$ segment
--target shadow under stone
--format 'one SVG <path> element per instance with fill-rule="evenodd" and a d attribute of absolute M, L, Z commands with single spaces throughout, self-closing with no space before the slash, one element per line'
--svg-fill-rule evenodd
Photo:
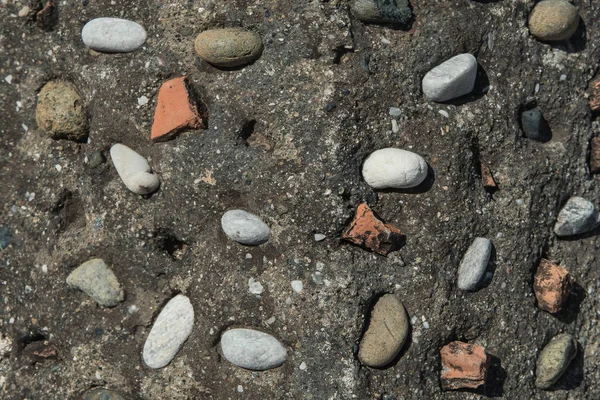
<path fill-rule="evenodd" d="M 581 305 L 587 296 L 587 294 L 584 288 L 576 282 L 574 282 L 569 297 L 565 305 L 562 310 L 555 315 L 556 318 L 563 323 L 570 324 L 575 321 L 581 310 Z"/>

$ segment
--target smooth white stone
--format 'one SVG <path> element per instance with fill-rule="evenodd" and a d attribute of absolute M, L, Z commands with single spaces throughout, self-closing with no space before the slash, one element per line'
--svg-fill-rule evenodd
<path fill-rule="evenodd" d="M 293 280 L 295 281 L 291 281 L 291 286 L 294 292 L 299 293 L 301 293 L 303 290 L 303 282 L 299 280 Z"/>
<path fill-rule="evenodd" d="M 147 36 L 145 29 L 137 23 L 132 21 L 116 18 L 105 17 L 93 19 L 84 25 L 81 34 L 82 40 L 87 47 L 100 52 L 115 53 L 122 53 L 131 52 L 139 48 L 145 43 Z"/>
<path fill-rule="evenodd" d="M 224 357 L 231 363 L 240 367 L 252 370 L 265 370 L 277 367 L 284 363 L 288 355 L 283 345 L 276 338 L 266 333 L 249 329 L 240 328 L 226 331 L 222 336 L 221 341 L 221 347 Z"/>
<path fill-rule="evenodd" d="M 183 343 L 187 340 L 192 330 L 194 321 L 194 311 L 189 298 L 183 295 L 177 295 L 167 303 L 158 316 L 145 343 L 143 350 L 143 359 L 146 365 L 151 368 L 161 368 L 169 364 L 178 352 Z"/>
<path fill-rule="evenodd" d="M 593 203 L 581 197 L 574 196 L 570 198 L 558 214 L 556 223 L 554 229 L 555 234 L 560 237 L 565 236 L 570 236 L 580 234 L 591 231 L 600 225 L 600 214 L 596 211 Z"/>
<path fill-rule="evenodd" d="M 252 294 L 259 295 L 263 293 L 264 289 L 261 283 L 253 278 L 252 277 L 248 279 L 249 292 Z"/>
<path fill-rule="evenodd" d="M 376 189 L 395 188 L 399 189 L 404 188 L 411 188 L 417 186 L 424 181 L 427 176 L 428 167 L 426 162 L 420 155 L 405 150 L 394 148 L 384 148 L 371 153 L 364 162 L 362 170 L 363 177 L 367 184 Z"/>
<path fill-rule="evenodd" d="M 152 193 L 157 189 L 160 183 L 158 178 L 152 171 L 146 159 L 125 145 L 120 144 L 116 144 L 111 147 L 110 153 L 112 160 L 115 166 L 116 170 L 123 182 L 129 190 L 140 195 Z"/>
<path fill-rule="evenodd" d="M 479 286 L 489 263 L 492 251 L 492 243 L 489 239 L 480 237 L 476 238 L 468 249 L 463 258 L 459 267 L 458 274 L 458 286 L 461 290 L 472 291 L 476 290 Z"/>
<path fill-rule="evenodd" d="M 239 243 L 247 245 L 259 245 L 268 241 L 270 236 L 270 228 L 257 216 L 243 210 L 230 210 L 223 215 L 221 221 L 222 228 L 226 235 L 233 240 Z"/>
<path fill-rule="evenodd" d="M 478 66 L 476 58 L 472 54 L 464 53 L 451 58 L 429 71 L 422 80 L 422 84 L 423 92 L 428 99 L 438 102 L 443 102 L 471 93 L 474 87 L 476 79 Z"/>

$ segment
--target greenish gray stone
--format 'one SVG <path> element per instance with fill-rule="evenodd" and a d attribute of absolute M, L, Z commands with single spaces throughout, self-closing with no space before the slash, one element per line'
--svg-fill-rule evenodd
<path fill-rule="evenodd" d="M 112 390 L 101 388 L 95 388 L 85 393 L 81 400 L 125 400 L 125 397 L 118 392 Z"/>
<path fill-rule="evenodd" d="M 49 82 L 42 88 L 38 95 L 38 99 L 36 111 L 36 121 L 40 129 L 47 133 L 54 139 L 64 139 L 81 142 L 86 140 L 88 136 L 88 120 L 83 100 L 75 87 L 69 82 L 58 80 Z"/>
<path fill-rule="evenodd" d="M 96 150 L 91 154 L 89 159 L 88 166 L 89 168 L 93 169 L 98 167 L 105 162 L 106 162 L 106 158 L 103 153 L 99 150 Z"/>
<path fill-rule="evenodd" d="M 536 375 L 536 387 L 543 389 L 548 389 L 560 379 L 577 353 L 577 342 L 573 336 L 569 334 L 561 334 L 556 336 L 544 347 L 539 356 L 537 364 Z"/>
<path fill-rule="evenodd" d="M 397 24 L 407 26 L 412 18 L 412 11 L 408 0 L 355 0 L 352 6 L 352 10 L 355 16 L 363 22 L 381 24 Z"/>
<path fill-rule="evenodd" d="M 11 234 L 10 229 L 6 226 L 0 226 L 0 250 L 7 248 L 10 243 L 12 235 Z"/>
<path fill-rule="evenodd" d="M 543 142 L 546 142 L 550 140 L 552 135 L 550 128 L 547 122 L 544 118 L 541 111 L 537 108 L 534 109 L 523 111 L 521 115 L 521 122 L 522 128 L 526 136 L 530 139 Z"/>
<path fill-rule="evenodd" d="M 225 29 L 214 29 L 205 31 L 199 34 L 195 40 L 195 49 L 197 53 L 202 59 L 211 64 L 220 67 L 238 67 L 255 61 L 261 56 L 263 49 L 262 39 L 257 33 L 240 28 L 227 28 Z"/>
<path fill-rule="evenodd" d="M 83 291 L 95 300 L 99 304 L 108 307 L 113 307 L 124 300 L 124 293 L 115 275 L 106 265 L 102 259 L 93 259 L 84 263 L 76 269 L 67 277 L 66 281 L 68 285 Z"/>

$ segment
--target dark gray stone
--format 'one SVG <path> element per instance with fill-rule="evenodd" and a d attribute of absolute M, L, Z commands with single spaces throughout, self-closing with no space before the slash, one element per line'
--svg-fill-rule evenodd
<path fill-rule="evenodd" d="M 363 22 L 381 24 L 392 24 L 408 26 L 412 17 L 412 11 L 408 0 L 355 0 L 352 7 L 353 12 L 356 17 Z"/>
<path fill-rule="evenodd" d="M 0 250 L 7 248 L 10 243 L 12 235 L 11 234 L 10 229 L 6 226 L 0 226 Z"/>
<path fill-rule="evenodd" d="M 95 150 L 90 156 L 88 164 L 88 167 L 92 169 L 96 168 L 102 164 L 106 162 L 106 158 L 103 153 L 99 150 Z"/>
<path fill-rule="evenodd" d="M 550 127 L 538 108 L 534 108 L 534 109 L 523 111 L 521 115 L 521 126 L 527 138 L 542 142 L 546 142 L 550 140 L 552 136 Z"/>

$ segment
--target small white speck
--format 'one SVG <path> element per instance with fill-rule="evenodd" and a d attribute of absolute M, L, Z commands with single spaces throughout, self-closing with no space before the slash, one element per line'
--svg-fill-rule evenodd
<path fill-rule="evenodd" d="M 237 391 L 240 393 L 242 393 L 244 390 L 242 385 L 238 385 L 237 387 Z"/>
<path fill-rule="evenodd" d="M 209 331 L 209 334 L 212 335 L 215 333 L 214 329 L 211 327 Z"/>
<path fill-rule="evenodd" d="M 538 83 L 536 83 L 535 88 L 535 93 L 538 93 L 540 89 L 540 84 Z"/>
<path fill-rule="evenodd" d="M 517 205 L 519 206 L 523 205 L 524 201 L 523 199 L 517 199 L 516 202 Z"/>
<path fill-rule="evenodd" d="M 428 329 L 430 328 L 430 326 L 428 322 L 426 321 L 424 322 L 423 323 L 423 328 Z"/>
<path fill-rule="evenodd" d="M 562 74 L 559 79 L 561 80 L 559 81 L 565 81 L 567 79 L 567 75 L 566 74 Z"/>
<path fill-rule="evenodd" d="M 391 124 L 391 128 L 393 133 L 396 134 L 400 131 L 398 123 L 396 119 L 392 119 Z"/>
<path fill-rule="evenodd" d="M 137 99 L 137 101 L 139 106 L 143 106 L 148 104 L 149 100 L 145 95 L 142 96 Z"/>
<path fill-rule="evenodd" d="M 402 113 L 400 108 L 396 107 L 390 107 L 389 110 L 389 115 L 393 117 L 399 117 L 401 114 Z"/>
<path fill-rule="evenodd" d="M 47 273 L 48 272 L 48 268 L 46 264 L 43 264 L 41 267 L 41 269 L 43 273 Z"/>
<path fill-rule="evenodd" d="M 439 110 L 438 113 L 447 118 L 449 118 L 449 113 L 447 111 L 443 110 Z"/>
<path fill-rule="evenodd" d="M 417 323 L 418 322 L 418 318 L 415 316 L 414 315 L 411 319 L 411 324 L 413 325 Z"/>
<path fill-rule="evenodd" d="M 130 305 L 128 308 L 128 312 L 131 314 L 133 314 L 139 310 L 139 308 L 135 305 Z"/>
<path fill-rule="evenodd" d="M 319 233 L 318 233 L 314 235 L 314 240 L 318 242 L 322 241 L 326 239 L 326 235 Z"/>
<path fill-rule="evenodd" d="M 15 320 L 14 316 L 13 318 L 12 316 L 9 320 L 9 324 L 13 324 Z"/>
<path fill-rule="evenodd" d="M 245 255 L 246 260 L 247 259 L 252 259 L 252 254 L 248 253 Z"/>
<path fill-rule="evenodd" d="M 302 362 L 299 367 L 299 369 L 303 371 L 307 369 L 307 364 L 304 362 Z"/>
<path fill-rule="evenodd" d="M 502 238 L 504 236 L 502 232 L 498 232 L 496 236 L 496 238 Z"/>
<path fill-rule="evenodd" d="M 61 172 L 62 168 L 63 167 L 59 164 L 56 164 L 55 167 L 58 172 Z"/>
<path fill-rule="evenodd" d="M 23 127 L 24 131 L 28 131 L 28 126 L 24 124 L 22 124 L 22 129 Z"/>
<path fill-rule="evenodd" d="M 13 77 L 12 75 L 8 75 L 5 77 L 5 81 L 9 84 L 13 83 L 12 82 Z"/>
<path fill-rule="evenodd" d="M 291 286 L 294 292 L 299 293 L 301 293 L 303 290 L 303 285 L 302 281 L 298 280 L 293 280 L 295 281 L 291 281 Z"/>
<path fill-rule="evenodd" d="M 390 45 L 391 43 L 392 42 L 388 39 L 384 37 L 381 37 L 381 41 L 383 44 Z"/>
<path fill-rule="evenodd" d="M 249 291 L 250 293 L 258 295 L 262 294 L 264 289 L 261 283 L 257 281 L 253 278 L 251 276 L 248 281 Z"/>

